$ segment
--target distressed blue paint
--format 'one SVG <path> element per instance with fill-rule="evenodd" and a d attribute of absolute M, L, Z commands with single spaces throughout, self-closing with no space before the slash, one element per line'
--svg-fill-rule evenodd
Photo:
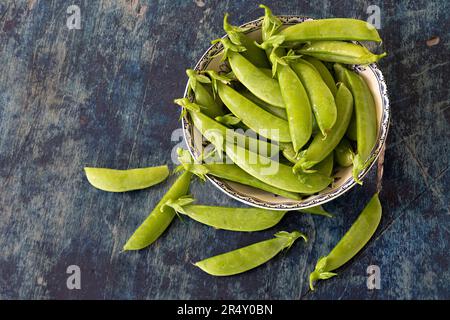
<path fill-rule="evenodd" d="M 178 127 L 178 111 L 171 100 L 182 95 L 186 79 L 183 71 L 193 65 L 212 39 L 222 36 L 221 21 L 224 13 L 229 11 L 233 23 L 238 24 L 259 17 L 258 1 L 204 1 L 205 5 L 191 1 L 142 1 L 133 8 L 133 1 L 29 1 L 0 4 L 0 177 L 0 298 L 51 298 L 74 299 L 84 298 L 143 299 L 177 298 L 192 299 L 210 298 L 263 299 L 366 299 L 449 298 L 449 158 L 448 21 L 449 1 L 385 1 L 381 3 L 383 42 L 389 54 L 380 64 L 388 83 L 392 105 L 392 124 L 387 146 L 382 200 L 384 213 L 380 228 L 365 250 L 339 271 L 339 277 L 319 284 L 315 293 L 308 292 L 307 277 L 317 259 L 328 252 L 349 227 L 374 190 L 374 171 L 363 188 L 358 187 L 326 207 L 337 215 L 333 220 L 291 213 L 275 229 L 249 234 L 213 230 L 190 220 L 178 221 L 149 249 L 134 253 L 119 253 L 122 245 L 167 189 L 173 178 L 150 189 L 123 194 L 110 194 L 91 188 L 83 176 L 84 165 L 124 168 L 170 163 L 171 131 Z M 194 261 L 267 238 L 277 231 L 299 228 L 311 237 L 307 244 L 299 242 L 289 251 L 257 269 L 232 278 L 212 278 L 189 264 Z M 302 14 L 314 17 L 349 17 L 366 18 L 367 1 L 265 1 L 277 14 Z M 209 185 L 195 181 L 191 190 L 200 202 L 221 205 L 240 205 Z M 82 273 L 82 289 L 71 291 L 66 288 L 66 267 L 72 264 L 80 265 Z M 81 7 L 82 30 L 67 30 L 65 9 L 74 2 Z M 382 290 L 367 291 L 365 271 L 371 263 L 381 267 Z M 424 42 L 433 35 L 441 36 L 441 43 L 428 48 Z"/>

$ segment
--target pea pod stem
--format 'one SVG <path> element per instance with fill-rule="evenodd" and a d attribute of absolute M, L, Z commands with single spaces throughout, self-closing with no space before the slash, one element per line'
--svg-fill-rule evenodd
<path fill-rule="evenodd" d="M 211 84 L 211 80 L 205 75 L 199 74 L 195 71 L 191 69 L 187 69 L 186 73 L 189 79 L 188 84 L 188 88 L 189 92 L 193 91 L 196 103 L 203 106 L 203 112 L 210 117 L 214 117 L 223 115 L 223 111 L 221 103 L 219 99 L 214 97 L 212 91 L 207 89 L 205 86 Z"/>
<path fill-rule="evenodd" d="M 374 234 L 381 220 L 382 209 L 377 192 L 368 203 L 364 209 L 347 232 L 343 237 L 327 256 L 320 258 L 317 263 L 314 271 L 311 273 L 309 278 L 311 290 L 314 290 L 314 283 L 320 279 L 327 279 L 336 275 L 333 271 L 345 264 L 361 250 Z"/>
<path fill-rule="evenodd" d="M 294 231 L 290 233 L 282 231 L 275 234 L 275 238 L 256 243 L 236 250 L 225 253 L 205 259 L 194 264 L 208 274 L 215 276 L 229 276 L 241 273 L 257 267 L 263 264 L 274 257 L 280 252 L 291 247 L 298 238 L 302 238 L 307 242 L 307 237 L 299 231 Z"/>

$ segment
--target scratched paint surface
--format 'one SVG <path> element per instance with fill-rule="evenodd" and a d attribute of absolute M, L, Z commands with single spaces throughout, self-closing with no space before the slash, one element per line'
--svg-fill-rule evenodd
<path fill-rule="evenodd" d="M 222 35 L 221 22 L 224 12 L 230 12 L 233 23 L 239 24 L 260 16 L 259 1 L 142 1 L 82 1 L 30 0 L 26 1 L 1 1 L 0 8 L 0 246 L 0 298 L 65 299 L 96 298 L 119 299 L 227 299 L 367 299 L 450 298 L 449 247 L 449 167 L 450 139 L 448 127 L 450 122 L 448 59 L 449 1 L 378 1 L 381 11 L 381 33 L 388 56 L 379 63 L 388 83 L 392 109 L 392 122 L 387 146 L 381 199 L 384 209 L 382 223 L 374 238 L 356 258 L 339 270 L 339 276 L 318 285 L 315 293 L 308 290 L 307 278 L 317 259 L 328 252 L 345 232 L 374 191 L 375 175 L 374 169 L 365 184 L 326 206 L 336 217 L 331 219 L 291 213 L 275 228 L 259 233 L 235 233 L 214 230 L 190 220 L 174 221 L 167 232 L 151 247 L 140 252 L 120 253 L 123 244 L 168 188 L 173 179 L 147 190 L 121 194 L 110 194 L 91 188 L 83 175 L 83 165 L 128 168 L 170 163 L 170 151 L 176 143 L 170 140 L 171 132 L 178 127 L 178 110 L 171 101 L 182 95 L 186 79 L 183 70 L 193 66 L 211 40 Z M 212 278 L 194 267 L 191 262 L 267 238 L 277 231 L 299 229 L 310 235 L 308 244 L 299 242 L 288 251 L 258 269 L 230 278 Z M 366 19 L 367 1 L 265 1 L 277 14 L 302 14 L 314 17 L 353 17 Z M 191 192 L 203 203 L 222 205 L 240 205 L 209 185 L 194 181 Z M 82 30 L 68 30 L 66 8 L 73 3 L 81 6 Z M 366 285 L 366 267 L 373 264 L 381 268 L 381 289 L 370 291 Z M 81 267 L 81 290 L 68 290 L 66 269 L 70 264 Z M 440 36 L 440 43 L 430 48 L 425 42 L 433 36 Z"/>

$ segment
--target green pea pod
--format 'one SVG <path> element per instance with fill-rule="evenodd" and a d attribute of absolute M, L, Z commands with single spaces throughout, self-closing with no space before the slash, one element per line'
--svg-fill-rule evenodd
<path fill-rule="evenodd" d="M 315 270 L 311 273 L 309 278 L 311 290 L 314 290 L 314 282 L 320 279 L 327 279 L 336 275 L 333 271 L 345 264 L 361 250 L 374 234 L 381 220 L 382 208 L 379 200 L 378 193 L 376 193 L 369 202 L 356 220 L 344 236 L 328 255 L 319 259 L 316 265 Z"/>
<path fill-rule="evenodd" d="M 191 69 L 187 69 L 186 73 L 189 79 L 188 86 L 188 90 L 194 92 L 195 99 L 196 103 L 204 107 L 202 111 L 207 115 L 214 118 L 214 117 L 223 115 L 224 114 L 220 100 L 214 97 L 211 91 L 206 88 L 205 85 L 211 83 L 210 79 L 204 75 L 199 74 L 195 71 Z"/>
<path fill-rule="evenodd" d="M 169 170 L 167 165 L 162 166 L 122 170 L 103 168 L 84 167 L 86 176 L 91 185 L 98 189 L 110 192 L 123 192 L 147 188 L 163 181 L 169 176 Z"/>
<path fill-rule="evenodd" d="M 249 91 L 246 90 L 239 93 L 255 104 L 268 112 L 284 120 L 287 120 L 287 117 L 286 110 L 282 108 L 276 107 L 273 106 L 260 99 L 254 95 Z M 267 70 L 271 73 L 272 73 L 272 71 L 268 69 L 264 69 Z"/>
<path fill-rule="evenodd" d="M 178 198 L 188 193 L 192 173 L 188 172 L 183 172 L 177 179 L 172 186 L 159 202 L 150 214 L 127 241 L 123 248 L 124 251 L 131 250 L 139 250 L 148 246 L 158 239 L 159 237 L 166 229 L 172 221 L 175 215 L 175 210 L 165 205 L 169 200 Z"/>
<path fill-rule="evenodd" d="M 262 136 L 275 141 L 286 142 L 290 142 L 291 138 L 287 121 L 277 117 L 259 107 L 232 88 L 222 83 L 218 83 L 218 92 L 221 99 L 231 112 L 241 119 L 244 124 Z"/>
<path fill-rule="evenodd" d="M 249 174 L 266 183 L 273 186 L 287 191 L 305 194 L 312 194 L 320 191 L 326 188 L 332 181 L 332 179 L 319 173 L 302 173 L 294 174 L 291 166 L 286 165 L 254 153 L 236 145 L 226 143 L 225 148 L 227 156 L 238 166 Z"/>
<path fill-rule="evenodd" d="M 260 266 L 275 256 L 284 249 L 290 248 L 296 240 L 300 237 L 307 241 L 306 235 L 296 231 L 290 233 L 283 231 L 275 234 L 275 238 L 256 243 L 233 251 L 208 258 L 193 264 L 205 272 L 215 276 L 228 276 L 238 274 Z"/>
<path fill-rule="evenodd" d="M 246 29 L 230 25 L 228 19 L 229 14 L 226 13 L 223 20 L 223 27 L 229 38 L 234 44 L 243 46 L 247 49 L 241 54 L 250 62 L 254 65 L 261 68 L 269 68 L 270 64 L 264 51 L 262 50 L 256 45 L 254 40 L 248 37 L 245 33 Z"/>
<path fill-rule="evenodd" d="M 314 170 L 326 176 L 332 176 L 333 170 L 334 160 L 333 153 L 330 153 L 326 158 L 314 166 L 313 169 Z"/>
<path fill-rule="evenodd" d="M 359 178 L 359 174 L 370 164 L 370 159 L 371 153 L 376 143 L 377 137 L 377 122 L 375 104 L 373 97 L 368 86 L 361 76 L 339 64 L 335 64 L 334 67 L 337 75 L 342 77 L 342 80 L 352 92 L 354 98 L 357 140 L 357 154 L 353 160 L 353 177 L 358 184 L 362 184 Z"/>
<path fill-rule="evenodd" d="M 332 93 L 320 75 L 312 65 L 303 59 L 299 59 L 294 63 L 292 65 L 293 69 L 299 77 L 307 92 L 312 109 L 321 132 L 325 136 L 333 127 L 336 122 L 337 113 L 335 101 Z"/>
<path fill-rule="evenodd" d="M 361 64 L 365 65 L 376 62 L 383 57 L 387 55 L 387 53 L 383 53 L 379 55 L 373 54 L 366 48 L 364 46 L 352 43 L 340 41 L 318 41 L 316 42 L 308 43 L 297 52 L 302 54 L 312 56 L 323 61 L 343 63 L 346 64 Z"/>
<path fill-rule="evenodd" d="M 350 123 L 346 133 L 347 138 L 348 138 L 353 141 L 357 141 L 357 132 L 356 119 L 356 115 L 355 117 L 356 112 L 354 112 L 350 121 Z"/>
<path fill-rule="evenodd" d="M 353 99 L 351 93 L 343 83 L 338 83 L 338 91 L 336 95 L 336 102 L 338 111 L 336 124 L 326 137 L 320 135 L 316 135 L 311 143 L 306 150 L 301 153 L 300 160 L 295 165 L 293 169 L 296 173 L 297 171 L 310 172 L 312 167 L 324 159 L 331 153 L 338 144 L 344 135 L 349 124 L 353 110 Z"/>
<path fill-rule="evenodd" d="M 319 60 L 313 57 L 308 56 L 304 56 L 303 59 L 307 61 L 312 65 L 313 65 L 320 75 L 330 90 L 334 97 L 335 95 L 336 97 L 337 89 L 336 83 L 331 73 L 325 65 Z"/>
<path fill-rule="evenodd" d="M 281 35 L 285 36 L 285 42 L 304 42 L 322 40 L 348 40 L 381 42 L 381 39 L 375 27 L 365 21 L 361 20 L 346 18 L 333 18 L 329 19 L 308 20 L 298 24 L 288 27 L 280 32 Z"/>
<path fill-rule="evenodd" d="M 296 193 L 290 192 L 274 187 L 259 180 L 244 171 L 234 164 L 218 163 L 205 163 L 203 164 L 193 163 L 193 160 L 190 156 L 189 152 L 185 151 L 179 150 L 179 154 L 183 153 L 183 156 L 178 158 L 178 159 L 182 164 L 185 170 L 189 171 L 197 175 L 204 180 L 205 179 L 203 175 L 208 174 L 219 178 L 249 186 L 278 195 L 282 196 L 288 199 L 301 200 L 301 196 Z"/>
<path fill-rule="evenodd" d="M 312 118 L 313 118 L 308 96 L 302 83 L 296 74 L 289 65 L 284 65 L 280 64 L 277 68 L 278 79 L 284 103 L 286 108 L 286 112 L 288 117 L 289 129 L 293 147 L 296 153 L 308 142 L 312 134 Z"/>
<path fill-rule="evenodd" d="M 320 204 L 319 206 L 316 206 L 300 210 L 301 212 L 308 213 L 312 214 L 325 216 L 331 218 L 334 216 L 325 210 L 323 208 Z"/>
<path fill-rule="evenodd" d="M 354 154 L 351 146 L 349 141 L 347 139 L 343 138 L 336 148 L 335 147 L 334 153 L 336 161 L 340 166 L 344 167 L 348 167 L 352 165 L 352 161 L 354 157 Z"/>

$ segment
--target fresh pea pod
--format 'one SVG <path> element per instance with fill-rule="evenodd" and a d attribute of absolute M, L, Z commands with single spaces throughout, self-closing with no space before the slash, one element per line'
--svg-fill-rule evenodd
<path fill-rule="evenodd" d="M 378 193 L 376 193 L 369 202 L 356 220 L 344 236 L 328 255 L 319 259 L 316 265 L 315 270 L 311 273 L 309 278 L 311 290 L 314 290 L 314 282 L 320 279 L 328 279 L 338 274 L 331 272 L 342 266 L 358 253 L 361 250 L 374 234 L 381 220 L 382 208 L 379 200 Z"/>
<path fill-rule="evenodd" d="M 336 161 L 340 166 L 344 167 L 348 167 L 352 165 L 352 161 L 354 156 L 354 152 L 353 151 L 350 143 L 347 139 L 343 138 L 336 148 L 335 147 L 334 153 Z"/>
<path fill-rule="evenodd" d="M 188 93 L 193 92 L 194 94 L 196 103 L 204 107 L 202 111 L 207 115 L 214 118 L 214 117 L 223 115 L 224 113 L 222 108 L 222 104 L 219 99 L 214 97 L 212 91 L 205 87 L 205 84 L 210 84 L 211 80 L 205 75 L 199 74 L 195 71 L 191 69 L 187 69 L 186 73 L 189 79 L 188 84 Z"/>
<path fill-rule="evenodd" d="M 289 131 L 289 126 L 287 121 L 277 117 L 270 113 L 259 107 L 232 88 L 222 83 L 218 83 L 218 92 L 221 99 L 231 112 L 241 119 L 244 124 L 262 136 L 275 141 L 286 142 L 291 142 L 291 137 Z"/>
<path fill-rule="evenodd" d="M 329 19 L 308 20 L 298 24 L 288 27 L 279 33 L 284 36 L 286 42 L 304 42 L 322 40 L 348 40 L 381 42 L 381 39 L 375 27 L 367 22 L 361 20 L 346 18 L 333 18 Z"/>
<path fill-rule="evenodd" d="M 289 119 L 287 117 L 286 110 L 282 108 L 276 107 L 273 106 L 260 99 L 254 95 L 249 91 L 246 90 L 239 93 L 243 94 L 242 95 L 255 104 L 268 112 L 284 120 L 285 120 Z M 272 71 L 268 69 L 270 73 L 272 73 Z"/>
<path fill-rule="evenodd" d="M 327 137 L 327 134 L 333 127 L 336 122 L 337 113 L 335 101 L 332 93 L 320 75 L 312 65 L 303 59 L 297 59 L 292 65 L 293 69 L 299 77 L 307 92 L 312 109 L 319 127 L 323 135 Z"/>
<path fill-rule="evenodd" d="M 316 42 L 308 43 L 297 52 L 302 54 L 312 56 L 323 61 L 343 63 L 346 64 L 362 64 L 364 65 L 376 62 L 381 58 L 388 54 L 384 53 L 378 55 L 371 53 L 368 49 L 363 46 L 352 43 L 340 41 L 318 41 Z"/>
<path fill-rule="evenodd" d="M 330 90 L 334 97 L 335 95 L 336 97 L 337 89 L 336 83 L 331 73 L 325 65 L 319 60 L 313 57 L 308 56 L 304 56 L 303 59 L 307 61 L 312 65 L 313 65 L 320 75 Z"/>
<path fill-rule="evenodd" d="M 260 266 L 275 256 L 284 249 L 290 248 L 296 240 L 301 237 L 307 242 L 307 237 L 303 234 L 297 231 L 289 233 L 284 231 L 275 234 L 275 238 L 256 243 L 236 250 L 215 256 L 206 259 L 193 264 L 205 272 L 215 276 L 228 276 L 238 274 Z"/>
<path fill-rule="evenodd" d="M 228 18 L 229 14 L 226 13 L 223 20 L 223 27 L 228 36 L 232 43 L 243 46 L 247 49 L 241 53 L 246 59 L 254 65 L 261 68 L 269 68 L 270 64 L 264 51 L 262 50 L 256 45 L 254 40 L 248 37 L 245 33 L 247 30 L 240 27 L 229 25 Z"/>
<path fill-rule="evenodd" d="M 326 176 L 332 176 L 334 163 L 334 158 L 333 153 L 330 153 L 326 158 L 314 166 L 313 169 L 314 170 Z"/>
<path fill-rule="evenodd" d="M 98 168 L 86 167 L 84 168 L 86 176 L 91 185 L 98 189 L 111 192 L 123 192 L 147 188 L 163 181 L 169 176 L 169 170 L 166 164 L 164 166 L 141 168 L 124 170 L 120 170 L 104 168 Z"/>
<path fill-rule="evenodd" d="M 347 138 L 353 141 L 357 141 L 357 132 L 356 119 L 356 115 L 355 117 L 356 112 L 354 112 L 350 121 L 350 123 L 346 133 Z"/>
<path fill-rule="evenodd" d="M 305 194 L 312 194 L 320 191 L 326 188 L 332 181 L 332 179 L 319 173 L 302 173 L 294 174 L 292 167 L 254 153 L 236 145 L 226 143 L 225 148 L 227 156 L 238 166 L 245 171 L 256 178 L 270 185 L 287 191 Z"/>
<path fill-rule="evenodd" d="M 316 135 L 311 143 L 306 150 L 301 153 L 300 160 L 295 165 L 293 169 L 295 172 L 300 171 L 307 172 L 312 171 L 307 169 L 309 169 L 327 157 L 331 153 L 338 144 L 346 132 L 353 110 L 353 100 L 352 95 L 345 85 L 346 84 L 340 83 L 338 85 L 338 91 L 336 95 L 336 102 L 338 111 L 337 114 L 337 122 L 333 129 L 329 133 L 326 137 L 320 135 Z"/>
<path fill-rule="evenodd" d="M 124 251 L 131 250 L 139 250 L 148 246 L 158 239 L 159 237 L 166 229 L 172 221 L 175 215 L 175 210 L 165 205 L 170 199 L 176 199 L 188 193 L 192 173 L 188 172 L 183 172 L 177 179 L 172 186 L 159 202 L 150 214 L 136 230 L 126 243 L 123 248 Z"/>
<path fill-rule="evenodd" d="M 334 67 L 337 75 L 342 77 L 342 81 L 346 84 L 353 94 L 355 105 L 356 133 L 357 133 L 357 154 L 353 159 L 353 177 L 357 183 L 363 184 L 362 183 L 359 178 L 360 172 L 366 168 L 370 163 L 370 158 L 372 150 L 376 144 L 377 136 L 377 120 L 374 100 L 369 88 L 364 80 L 356 73 L 346 68 L 339 64 L 335 64 Z"/>

